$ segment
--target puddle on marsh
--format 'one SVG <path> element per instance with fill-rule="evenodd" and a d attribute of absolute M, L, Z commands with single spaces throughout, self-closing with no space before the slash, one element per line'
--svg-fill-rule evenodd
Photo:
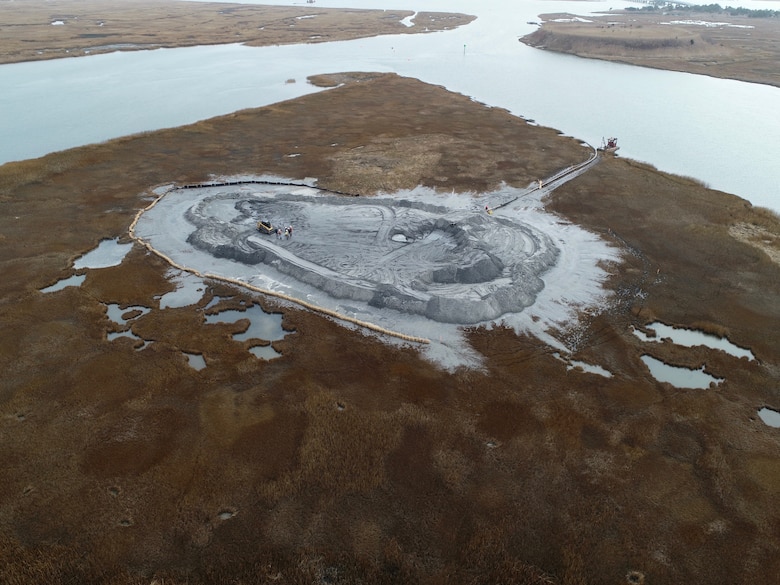
<path fill-rule="evenodd" d="M 570 360 L 570 362 L 567 366 L 567 370 L 571 370 L 577 368 L 581 368 L 584 372 L 589 373 L 596 374 L 605 377 L 610 378 L 614 375 L 611 372 L 599 366 L 576 360 Z"/>
<path fill-rule="evenodd" d="M 228 520 L 236 516 L 238 512 L 236 510 L 230 509 L 228 510 L 223 510 L 218 513 L 217 516 L 220 520 Z"/>
<path fill-rule="evenodd" d="M 704 366 L 696 370 L 692 370 L 687 368 L 669 365 L 648 355 L 642 355 L 641 359 L 649 369 L 654 378 L 659 381 L 668 383 L 678 388 L 706 389 L 709 388 L 711 383 L 719 383 L 723 380 L 704 373 Z"/>
<path fill-rule="evenodd" d="M 118 244 L 118 238 L 108 240 L 104 240 L 94 249 L 75 260 L 72 267 L 77 270 L 104 268 L 119 265 L 123 260 L 132 247 L 133 243 L 123 244 Z M 86 278 L 86 274 L 77 274 L 61 280 L 50 286 L 39 290 L 45 293 L 55 292 L 71 286 L 81 286 Z"/>
<path fill-rule="evenodd" d="M 127 327 L 130 322 L 148 313 L 152 310 L 140 305 L 129 306 L 125 308 L 121 308 L 119 304 L 113 303 L 105 304 L 107 317 L 115 324 L 122 328 Z M 107 332 L 107 340 L 112 341 L 122 337 L 126 337 L 135 340 L 141 341 L 142 345 L 136 349 L 140 350 L 143 349 L 150 343 L 138 336 L 129 329 Z"/>
<path fill-rule="evenodd" d="M 106 305 L 107 311 L 107 316 L 116 324 L 122 326 L 126 325 L 131 321 L 136 319 L 141 316 L 149 313 L 152 309 L 139 305 L 132 305 L 122 309 L 119 304 L 111 303 Z"/>
<path fill-rule="evenodd" d="M 260 339 L 270 341 L 280 340 L 284 338 L 286 333 L 281 327 L 282 315 L 277 313 L 267 313 L 258 305 L 254 305 L 243 311 L 237 310 L 227 310 L 216 314 L 206 315 L 206 324 L 223 323 L 235 323 L 243 319 L 248 319 L 250 323 L 248 329 L 242 333 L 238 333 L 233 336 L 236 341 L 246 341 L 252 339 Z"/>
<path fill-rule="evenodd" d="M 203 355 L 183 352 L 188 361 L 189 366 L 196 370 L 200 371 L 205 368 L 207 364 Z"/>
<path fill-rule="evenodd" d="M 107 337 L 108 341 L 112 341 L 124 337 L 143 342 L 141 346 L 137 348 L 139 350 L 144 348 L 150 343 L 135 334 L 132 331 L 128 330 L 127 331 L 115 332 L 111 332 L 107 333 Z"/>
<path fill-rule="evenodd" d="M 175 282 L 176 286 L 175 290 L 158 297 L 160 309 L 173 308 L 180 308 L 196 304 L 202 299 L 205 289 L 205 284 L 201 278 L 186 272 L 179 272 L 170 276 L 170 279 Z"/>
<path fill-rule="evenodd" d="M 254 305 L 244 310 L 226 310 L 216 314 L 206 315 L 206 324 L 225 323 L 235 323 L 243 319 L 249 320 L 249 326 L 245 332 L 233 334 L 233 339 L 240 342 L 252 340 L 264 340 L 270 342 L 283 339 L 287 333 L 282 327 L 282 315 L 277 313 L 267 313 L 258 305 Z M 256 345 L 249 348 L 250 353 L 261 359 L 268 360 L 282 356 L 270 345 Z"/>
<path fill-rule="evenodd" d="M 104 268 L 119 265 L 133 246 L 132 242 L 125 244 L 118 244 L 118 237 L 111 240 L 104 240 L 99 243 L 98 247 L 78 258 L 74 263 L 73 267 L 77 269 L 91 268 L 89 269 Z"/>
<path fill-rule="evenodd" d="M 758 414 L 762 421 L 768 426 L 776 428 L 780 428 L 780 412 L 775 410 L 765 407 L 758 410 Z"/>
<path fill-rule="evenodd" d="M 281 354 L 275 350 L 272 346 L 268 345 L 266 346 L 254 346 L 249 349 L 250 353 L 261 359 L 268 360 L 274 359 L 281 356 Z"/>
<path fill-rule="evenodd" d="M 45 293 L 55 292 L 63 289 L 70 286 L 80 286 L 84 281 L 87 275 L 74 275 L 67 278 L 59 280 L 54 284 L 39 290 L 42 292 Z"/>
<path fill-rule="evenodd" d="M 610 378 L 614 375 L 610 371 L 600 366 L 577 360 L 564 358 L 559 352 L 554 352 L 552 355 L 556 358 L 566 363 L 566 369 L 569 371 L 579 368 L 584 372 L 599 375 L 603 377 Z"/>
<path fill-rule="evenodd" d="M 755 356 L 750 350 L 742 348 L 732 343 L 728 339 L 722 338 L 696 330 L 672 327 L 659 322 L 648 324 L 646 328 L 656 332 L 655 337 L 650 337 L 637 329 L 633 329 L 634 334 L 644 342 L 661 342 L 668 337 L 675 344 L 686 347 L 704 346 L 726 352 L 738 358 L 746 357 L 750 360 L 756 360 Z"/>
<path fill-rule="evenodd" d="M 283 339 L 286 333 L 281 326 L 282 315 L 265 313 L 259 305 L 254 305 L 243 311 L 229 310 L 216 314 L 206 316 L 206 323 L 234 323 L 242 319 L 249 319 L 250 325 L 246 331 L 233 336 L 236 341 L 261 340 L 270 342 Z M 180 308 L 197 304 L 202 298 L 206 287 L 202 278 L 186 272 L 178 272 L 170 275 L 177 285 L 175 290 L 157 297 L 160 309 Z M 127 338 L 141 343 L 135 349 L 140 350 L 148 346 L 150 342 L 136 335 L 131 329 L 129 324 L 152 310 L 146 306 L 135 305 L 122 308 L 118 303 L 104 303 L 107 317 L 111 320 L 118 330 L 106 332 L 107 340 L 112 341 L 121 338 Z M 105 268 L 121 264 L 134 243 L 120 244 L 116 238 L 102 241 L 97 247 L 77 259 L 73 264 L 73 268 L 77 270 Z M 71 286 L 81 286 L 86 278 L 86 274 L 75 274 L 40 290 L 45 293 L 55 292 Z M 259 359 L 269 360 L 282 356 L 269 345 L 255 345 L 248 350 Z M 182 352 L 187 358 L 189 366 L 200 371 L 207 366 L 204 356 L 200 354 Z M 220 297 L 214 297 L 205 309 L 213 307 L 220 301 Z"/>

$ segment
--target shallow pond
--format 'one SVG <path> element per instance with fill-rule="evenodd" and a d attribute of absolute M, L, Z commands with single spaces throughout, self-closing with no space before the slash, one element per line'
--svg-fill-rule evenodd
<path fill-rule="evenodd" d="M 101 241 L 97 247 L 75 260 L 73 264 L 73 268 L 80 271 L 87 269 L 97 269 L 119 265 L 132 247 L 134 243 L 123 244 L 119 244 L 117 238 Z M 61 280 L 50 286 L 40 289 L 43 293 L 55 292 L 71 286 L 81 286 L 86 278 L 86 274 L 76 274 Z"/>
<path fill-rule="evenodd" d="M 122 328 L 126 327 L 129 323 L 150 312 L 150 308 L 138 305 L 129 306 L 124 308 L 115 303 L 105 304 L 107 317 L 114 323 Z M 148 346 L 150 342 L 140 337 L 128 328 L 125 330 L 108 332 L 107 337 L 108 341 L 112 341 L 124 337 L 139 341 L 143 343 L 136 349 L 141 350 Z"/>
<path fill-rule="evenodd" d="M 202 279 L 188 272 L 177 271 L 173 271 L 169 277 L 176 285 L 176 289 L 159 297 L 160 309 L 173 308 L 179 308 L 197 304 L 201 299 L 205 290 L 205 285 Z"/>
<path fill-rule="evenodd" d="M 605 369 L 600 366 L 581 361 L 575 360 L 571 360 L 566 370 L 570 370 L 578 368 L 582 369 L 586 373 L 596 374 L 610 379 L 613 375 L 610 371 Z"/>
<path fill-rule="evenodd" d="M 267 313 L 258 305 L 254 305 L 244 311 L 234 310 L 227 310 L 216 314 L 206 315 L 206 324 L 225 323 L 235 323 L 243 319 L 248 319 L 250 323 L 246 332 L 234 334 L 233 338 L 237 341 L 247 341 L 251 339 L 258 339 L 270 341 L 280 340 L 284 338 L 286 333 L 282 327 L 282 315 L 277 313 Z"/>
<path fill-rule="evenodd" d="M 207 364 L 203 355 L 183 352 L 188 361 L 188 364 L 194 369 L 199 371 L 205 368 Z"/>
<path fill-rule="evenodd" d="M 704 372 L 704 365 L 701 369 L 695 370 L 671 365 L 647 355 L 643 355 L 641 359 L 648 368 L 655 379 L 659 381 L 668 383 L 678 388 L 705 389 L 709 388 L 711 383 L 718 383 L 722 380 L 712 376 Z"/>
<path fill-rule="evenodd" d="M 742 348 L 732 343 L 728 339 L 722 338 L 696 330 L 672 327 L 659 322 L 648 324 L 647 328 L 655 332 L 657 336 L 651 337 L 634 328 L 634 334 L 643 341 L 650 342 L 662 342 L 667 338 L 677 345 L 687 347 L 704 346 L 723 351 L 737 357 L 746 357 L 750 360 L 755 360 L 755 356 L 750 350 Z"/>
<path fill-rule="evenodd" d="M 139 305 L 134 305 L 123 308 L 118 304 L 114 303 L 106 304 L 107 315 L 112 321 L 118 325 L 123 326 L 129 322 L 136 319 L 141 316 L 149 313 L 151 309 L 147 307 Z"/>
<path fill-rule="evenodd" d="M 124 244 L 118 243 L 118 238 L 101 241 L 96 248 L 77 259 L 74 263 L 73 267 L 78 270 L 86 268 L 94 269 L 115 266 L 119 265 L 133 246 L 132 242 Z"/>
<path fill-rule="evenodd" d="M 780 412 L 766 407 L 759 409 L 758 414 L 762 421 L 769 426 L 776 428 L 780 428 Z"/>
<path fill-rule="evenodd" d="M 250 353 L 261 359 L 268 360 L 274 359 L 279 357 L 283 354 L 278 353 L 272 346 L 268 345 L 266 346 L 254 346 L 249 349 Z"/>
<path fill-rule="evenodd" d="M 64 279 L 59 280 L 54 284 L 39 290 L 44 293 L 49 293 L 58 291 L 63 289 L 67 287 L 74 286 L 78 287 L 83 283 L 86 278 L 86 275 L 74 275 Z"/>
<path fill-rule="evenodd" d="M 554 352 L 552 355 L 557 359 L 566 363 L 566 367 L 567 371 L 579 369 L 586 373 L 596 374 L 610 379 L 613 375 L 610 371 L 598 365 L 591 364 L 586 362 L 567 358 L 558 352 Z"/>

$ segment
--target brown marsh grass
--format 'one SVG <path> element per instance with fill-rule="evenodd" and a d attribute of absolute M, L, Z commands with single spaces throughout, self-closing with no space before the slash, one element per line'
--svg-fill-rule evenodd
<path fill-rule="evenodd" d="M 90 271 L 83 285 L 44 295 L 37 290 L 73 273 L 70 262 L 105 238 L 122 237 L 154 185 L 225 175 L 267 173 L 298 179 L 315 175 L 323 186 L 352 187 L 338 156 L 371 144 L 371 156 L 401 161 L 389 171 L 360 175 L 368 196 L 389 180 L 467 193 L 497 186 L 504 180 L 518 187 L 588 156 L 578 142 L 418 81 L 387 75 L 273 106 L 0 167 L 3 196 L 0 298 L 0 466 L 0 583 L 38 583 L 220 585 L 231 583 L 624 583 L 630 571 L 640 571 L 648 583 L 702 582 L 748 584 L 780 571 L 776 432 L 755 417 L 760 405 L 779 407 L 776 386 L 780 356 L 779 267 L 753 247 L 729 235 L 730 225 L 758 221 L 776 233 L 776 224 L 744 201 L 621 159 L 608 160 L 556 191 L 549 208 L 611 240 L 626 253 L 608 282 L 614 301 L 568 325 L 580 332 L 577 358 L 604 366 L 612 378 L 571 369 L 540 341 L 502 327 L 470 329 L 463 334 L 484 357 L 483 368 L 447 372 L 422 359 L 414 347 L 392 347 L 368 333 L 210 281 L 198 306 L 160 310 L 158 296 L 172 289 L 166 264 L 136 246 L 120 266 Z M 629 330 L 653 318 L 682 328 L 704 323 L 757 354 L 760 361 L 741 360 L 705 349 L 653 348 L 662 359 L 724 373 L 726 381 L 716 389 L 689 392 L 655 382 L 638 358 L 649 349 Z M 230 336 L 242 325 L 203 326 L 203 307 L 217 296 L 222 308 L 258 303 L 281 313 L 289 336 L 274 344 L 282 358 L 260 361 Z M 130 327 L 152 344 L 140 351 L 128 340 L 107 341 L 106 302 L 153 308 Z M 403 166 L 403 147 L 422 136 L 436 154 Z M 199 372 L 190 367 L 181 351 L 203 354 L 207 367 Z M 297 143 L 302 157 L 280 156 Z"/>
<path fill-rule="evenodd" d="M 780 74 L 776 65 L 780 52 L 780 23 L 777 18 L 755 18 L 686 11 L 678 14 L 665 9 L 657 11 L 610 12 L 603 17 L 589 18 L 588 22 L 578 21 L 555 21 L 561 17 L 571 18 L 571 15 L 541 15 L 545 22 L 541 27 L 520 40 L 532 46 L 588 57 L 621 62 L 648 67 L 687 72 L 779 86 Z M 706 27 L 696 24 L 695 20 L 725 22 L 733 26 L 716 26 Z M 673 26 L 669 20 L 677 20 Z"/>
<path fill-rule="evenodd" d="M 252 46 L 323 42 L 368 37 L 383 34 L 411 34 L 455 28 L 474 20 L 471 16 L 449 13 L 417 13 L 410 28 L 402 24 L 401 19 L 414 15 L 411 11 L 341 9 L 329 10 L 315 6 L 299 7 L 266 6 L 220 3 L 194 3 L 185 5 L 171 0 L 135 0 L 131 2 L 112 2 L 105 0 L 27 0 L 23 3 L 0 2 L 0 21 L 4 26 L 0 42 L 0 63 L 81 56 L 112 51 L 236 43 L 245 43 Z M 52 26 L 58 20 L 62 25 Z"/>

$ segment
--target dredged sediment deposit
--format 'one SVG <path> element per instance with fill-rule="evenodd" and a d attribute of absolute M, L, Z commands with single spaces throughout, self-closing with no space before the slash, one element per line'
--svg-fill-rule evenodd
<path fill-rule="evenodd" d="M 778 269 L 764 253 L 728 234 L 733 223 L 766 227 L 765 240 L 778 233 L 777 222 L 740 199 L 626 159 L 606 159 L 543 200 L 521 187 L 583 157 L 577 141 L 416 80 L 385 76 L 259 110 L 3 166 L 2 252 L 3 400 L 0 438 L 5 474 L 1 495 L 0 582 L 46 582 L 218 584 L 240 581 L 487 582 L 555 581 L 624 582 L 628 572 L 649 582 L 757 583 L 780 571 L 777 539 L 778 449 L 777 434 L 755 415 L 762 404 L 777 410 Z M 534 304 L 512 317 L 519 326 L 469 327 L 460 333 L 482 358 L 479 368 L 444 368 L 426 358 L 441 348 L 441 324 L 387 310 L 389 328 L 427 334 L 432 344 L 409 348 L 208 278 L 200 302 L 176 309 L 157 301 L 178 286 L 175 269 L 137 245 L 119 266 L 87 271 L 84 283 L 48 295 L 35 291 L 74 273 L 71 263 L 102 240 L 121 236 L 151 196 L 148 185 L 206 180 L 206 170 L 221 178 L 250 172 L 282 177 L 318 177 L 319 185 L 371 194 L 384 184 L 437 189 L 431 203 L 500 188 L 502 180 L 524 194 L 517 204 L 496 210 L 496 217 L 510 213 L 550 235 L 561 252 Z M 138 232 L 181 264 L 253 279 L 262 268 L 213 257 L 191 246 L 168 249 L 168 236 L 192 232 L 184 213 L 195 202 L 185 189 L 143 214 Z M 282 312 L 286 337 L 271 344 L 283 357 L 266 362 L 234 337 L 246 323 L 205 324 L 204 315 L 251 306 Z M 722 351 L 642 341 L 630 331 L 651 321 L 718 332 L 755 353 L 757 360 L 740 359 Z M 639 357 L 644 354 L 726 378 L 717 390 L 682 390 L 653 379 Z M 142 349 L 127 337 L 110 340 L 106 304 L 152 309 L 128 323 L 130 331 L 152 342 Z M 536 332 L 544 325 L 565 342 L 571 354 Z M 346 169 L 332 163 L 334 156 L 348 152 L 356 164 Z M 204 370 L 193 369 L 182 351 L 206 358 Z M 610 377 L 581 369 L 582 361 L 606 369 Z M 299 157 L 284 156 L 303 136 Z M 419 151 L 437 153 L 420 163 Z"/>
<path fill-rule="evenodd" d="M 500 218 L 472 205 L 462 210 L 406 198 L 370 198 L 345 197 L 305 187 L 253 185 L 250 192 L 234 188 L 187 190 L 198 199 L 186 210 L 185 218 L 192 227 L 186 242 L 215 257 L 234 260 L 250 265 L 262 265 L 324 292 L 336 299 L 365 303 L 371 307 L 415 314 L 443 323 L 472 324 L 496 319 L 504 314 L 518 312 L 531 305 L 544 286 L 540 276 L 555 264 L 559 251 L 549 236 L 532 226 L 507 216 Z M 293 225 L 293 237 L 258 232 L 257 221 L 265 221 L 282 229 Z"/>

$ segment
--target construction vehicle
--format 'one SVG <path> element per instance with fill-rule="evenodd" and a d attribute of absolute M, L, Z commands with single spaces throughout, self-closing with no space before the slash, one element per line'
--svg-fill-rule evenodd
<path fill-rule="evenodd" d="M 602 139 L 602 145 L 598 150 L 607 154 L 613 154 L 620 148 L 617 144 L 617 138 L 612 137 L 606 140 Z"/>
<path fill-rule="evenodd" d="M 270 221 L 257 221 L 257 230 L 262 233 L 268 235 L 276 233 L 276 229 L 272 225 Z"/>

